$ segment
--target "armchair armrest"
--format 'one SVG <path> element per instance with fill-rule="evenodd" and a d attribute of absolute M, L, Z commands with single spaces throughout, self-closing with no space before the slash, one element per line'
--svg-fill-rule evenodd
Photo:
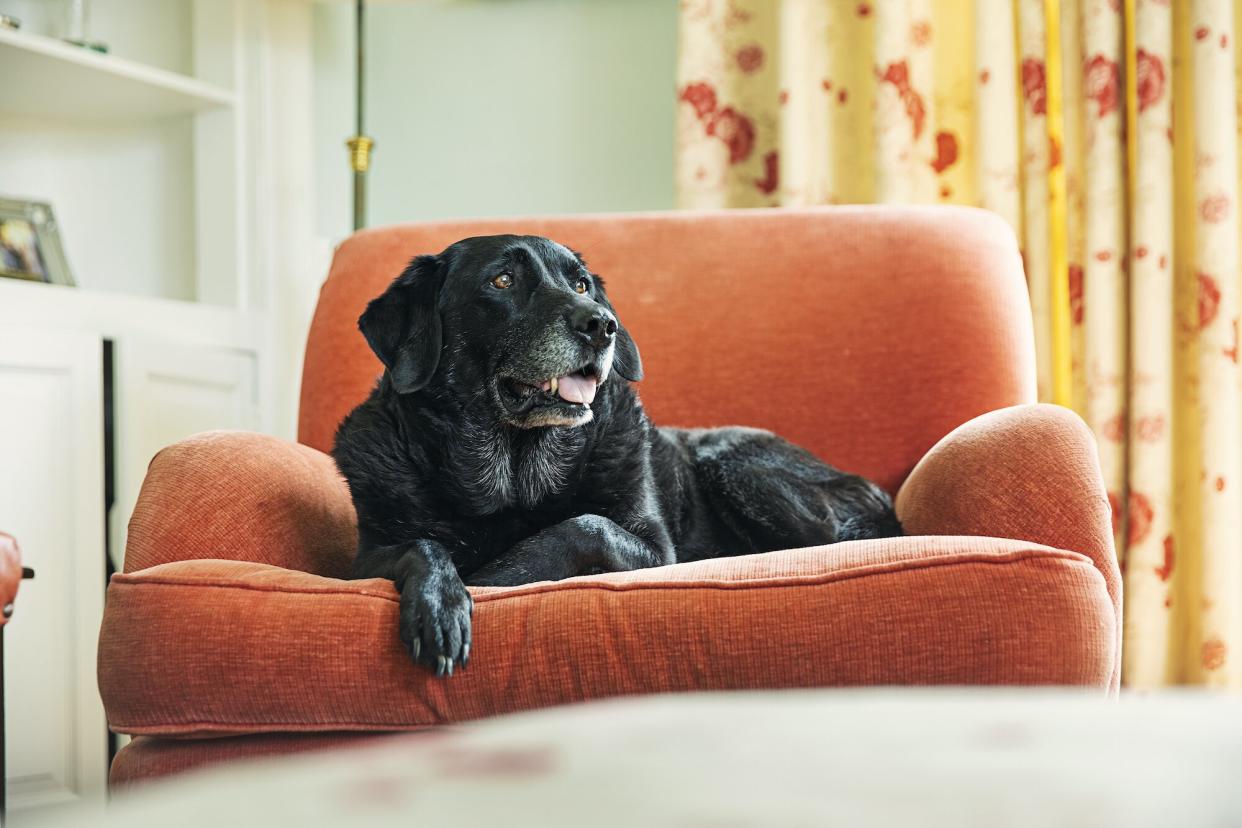
<path fill-rule="evenodd" d="M 263 563 L 330 577 L 345 578 L 356 549 L 356 519 L 347 484 L 328 455 L 305 446 L 254 433 L 213 430 L 166 447 L 152 460 L 130 521 L 124 568 L 127 573 L 177 560 L 220 559 Z"/>
<path fill-rule="evenodd" d="M 982 535 L 1030 541 L 1089 556 L 1102 575 L 1116 615 L 1117 651 L 1120 655 L 1122 585 L 1114 544 L 1111 511 L 1100 468 L 1097 445 L 1088 427 L 1075 413 L 1058 405 L 1017 405 L 975 417 L 945 436 L 916 465 L 897 494 L 896 509 L 908 535 Z M 1112 683 L 1115 689 L 1120 672 L 1114 671 Z"/>

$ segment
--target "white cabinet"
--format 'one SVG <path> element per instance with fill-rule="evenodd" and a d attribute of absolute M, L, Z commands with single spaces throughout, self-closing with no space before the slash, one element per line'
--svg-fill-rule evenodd
<path fill-rule="evenodd" d="M 7 766 L 9 807 L 16 825 L 25 809 L 78 800 L 103 803 L 106 789 L 109 736 L 97 687 L 95 655 L 106 585 L 106 526 L 111 526 L 115 567 L 122 567 L 125 530 L 150 460 L 159 449 L 192 434 L 217 428 L 259 430 L 258 352 L 217 343 L 176 341 L 149 332 L 93 330 L 84 317 L 76 329 L 46 324 L 0 325 L 0 527 L 19 538 L 26 565 L 36 568 L 36 579 L 23 583 L 14 617 L 5 631 Z M 117 496 L 106 524 L 105 360 L 112 373 L 113 470 Z M 106 356 L 105 337 L 112 341 L 110 358 Z"/>
<path fill-rule="evenodd" d="M 95 677 L 95 656 L 105 585 L 103 475 L 102 340 L 83 332 L 0 331 L 0 513 L 0 525 L 20 540 L 25 564 L 36 569 L 36 579 L 22 583 L 15 613 L 5 631 L 7 758 L 9 808 L 12 814 L 40 805 L 86 800 L 101 801 L 105 791 L 108 757 L 106 727 Z"/>
<path fill-rule="evenodd" d="M 96 4 L 92 34 L 112 45 L 112 53 L 98 56 L 55 41 L 54 4 L 44 0 L 0 0 L 26 24 L 21 31 L 0 30 L 0 75 L 19 91 L 0 97 L 0 194 L 52 202 L 78 289 L 0 278 L 0 527 L 16 536 L 38 577 L 23 585 L 5 640 L 9 801 L 13 826 L 36 805 L 105 797 L 107 738 L 94 674 L 108 542 L 118 569 L 123 559 L 125 530 L 150 458 L 165 445 L 199 431 L 228 427 L 292 435 L 296 416 L 297 366 L 319 277 L 326 271 L 326 249 L 314 232 L 311 79 L 311 5 L 301 0 L 132 0 Z M 106 511 L 103 367 L 107 342 L 112 343 L 112 476 L 116 502 Z"/>

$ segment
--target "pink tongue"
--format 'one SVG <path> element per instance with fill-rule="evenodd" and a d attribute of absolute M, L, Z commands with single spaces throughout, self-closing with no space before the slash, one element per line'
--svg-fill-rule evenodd
<path fill-rule="evenodd" d="M 576 374 L 563 376 L 558 379 L 558 393 L 561 398 L 569 402 L 589 405 L 595 397 L 597 381 L 594 376 L 588 377 Z"/>

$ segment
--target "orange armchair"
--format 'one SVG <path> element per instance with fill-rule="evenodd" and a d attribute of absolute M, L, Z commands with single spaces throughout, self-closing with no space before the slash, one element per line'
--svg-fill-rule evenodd
<path fill-rule="evenodd" d="M 1107 503 L 1091 434 L 1067 410 L 1034 404 L 1034 344 L 1020 258 L 1008 227 L 990 214 L 967 209 L 861 207 L 451 222 L 365 230 L 341 245 L 323 289 L 307 345 L 298 445 L 254 434 L 215 432 L 169 447 L 153 461 L 131 522 L 124 569 L 111 582 L 99 649 L 99 685 L 112 729 L 137 736 L 116 758 L 112 782 L 125 783 L 231 757 L 291 751 L 384 731 L 406 730 L 610 695 L 691 690 L 892 684 L 1067 684 L 1116 691 L 1119 665 L 1120 585 Z M 908 536 L 505 588 L 475 589 L 475 643 L 470 668 L 442 680 L 411 664 L 397 637 L 397 594 L 386 580 L 342 581 L 354 551 L 355 531 L 348 491 L 327 454 L 337 424 L 368 392 L 380 369 L 354 324 L 362 309 L 415 253 L 436 251 L 461 237 L 496 232 L 546 234 L 582 252 L 607 281 L 616 307 L 642 349 L 647 376 L 639 392 L 657 424 L 710 426 L 735 423 L 770 428 L 843 468 L 864 474 L 894 493 Z"/>

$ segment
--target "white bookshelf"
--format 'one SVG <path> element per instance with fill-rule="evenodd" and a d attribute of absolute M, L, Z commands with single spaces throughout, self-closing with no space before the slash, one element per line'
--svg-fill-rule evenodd
<path fill-rule="evenodd" d="M 103 55 L 58 41 L 54 13 L 63 4 L 49 0 L 0 0 L 0 11 L 23 19 L 22 30 L 0 30 L 0 195 L 51 204 L 76 288 L 0 278 L 0 409 L 13 415 L 0 434 L 0 458 L 0 527 L 18 536 L 39 573 L 37 586 L 25 587 L 14 622 L 5 629 L 9 692 L 26 703 L 7 708 L 9 817 L 16 826 L 45 804 L 103 801 L 107 740 L 93 674 L 99 604 L 74 603 L 74 595 L 98 597 L 103 588 L 103 527 L 97 511 L 104 503 L 102 396 L 105 354 L 111 354 L 115 500 L 109 514 L 112 563 L 122 564 L 126 525 L 150 457 L 168 443 L 207 428 L 238 428 L 293 436 L 300 356 L 316 287 L 326 271 L 326 251 L 314 236 L 310 4 L 304 0 L 92 0 L 91 37 L 108 43 L 113 52 Z M 91 436 L 56 446 L 59 431 Z M 46 653 L 73 653 L 73 659 L 38 659 Z M 74 534 L 66 534 L 66 512 L 75 514 Z M 72 630 L 57 619 L 76 618 Z M 81 703 L 73 718 L 62 713 Z"/>
<path fill-rule="evenodd" d="M 122 58 L 90 51 L 46 36 L 0 28 L 0 77 L 19 78 L 23 82 L 6 85 L 0 107 L 7 114 L 78 122 L 115 123 L 156 120 L 234 106 L 237 98 L 232 91 L 185 75 Z"/>
<path fill-rule="evenodd" d="M 7 79 L 0 103 L 0 196 L 50 202 L 73 275 L 81 290 L 218 305 L 243 311 L 261 304 L 249 243 L 258 219 L 249 176 L 251 137 L 246 130 L 246 91 L 254 79 L 246 70 L 246 51 L 267 4 L 232 0 L 92 0 L 91 35 L 115 46 L 117 53 L 98 53 L 56 39 L 55 15 L 39 13 L 61 4 L 0 0 L 0 11 L 12 12 L 32 26 L 18 30 L 0 29 L 0 77 Z"/>

